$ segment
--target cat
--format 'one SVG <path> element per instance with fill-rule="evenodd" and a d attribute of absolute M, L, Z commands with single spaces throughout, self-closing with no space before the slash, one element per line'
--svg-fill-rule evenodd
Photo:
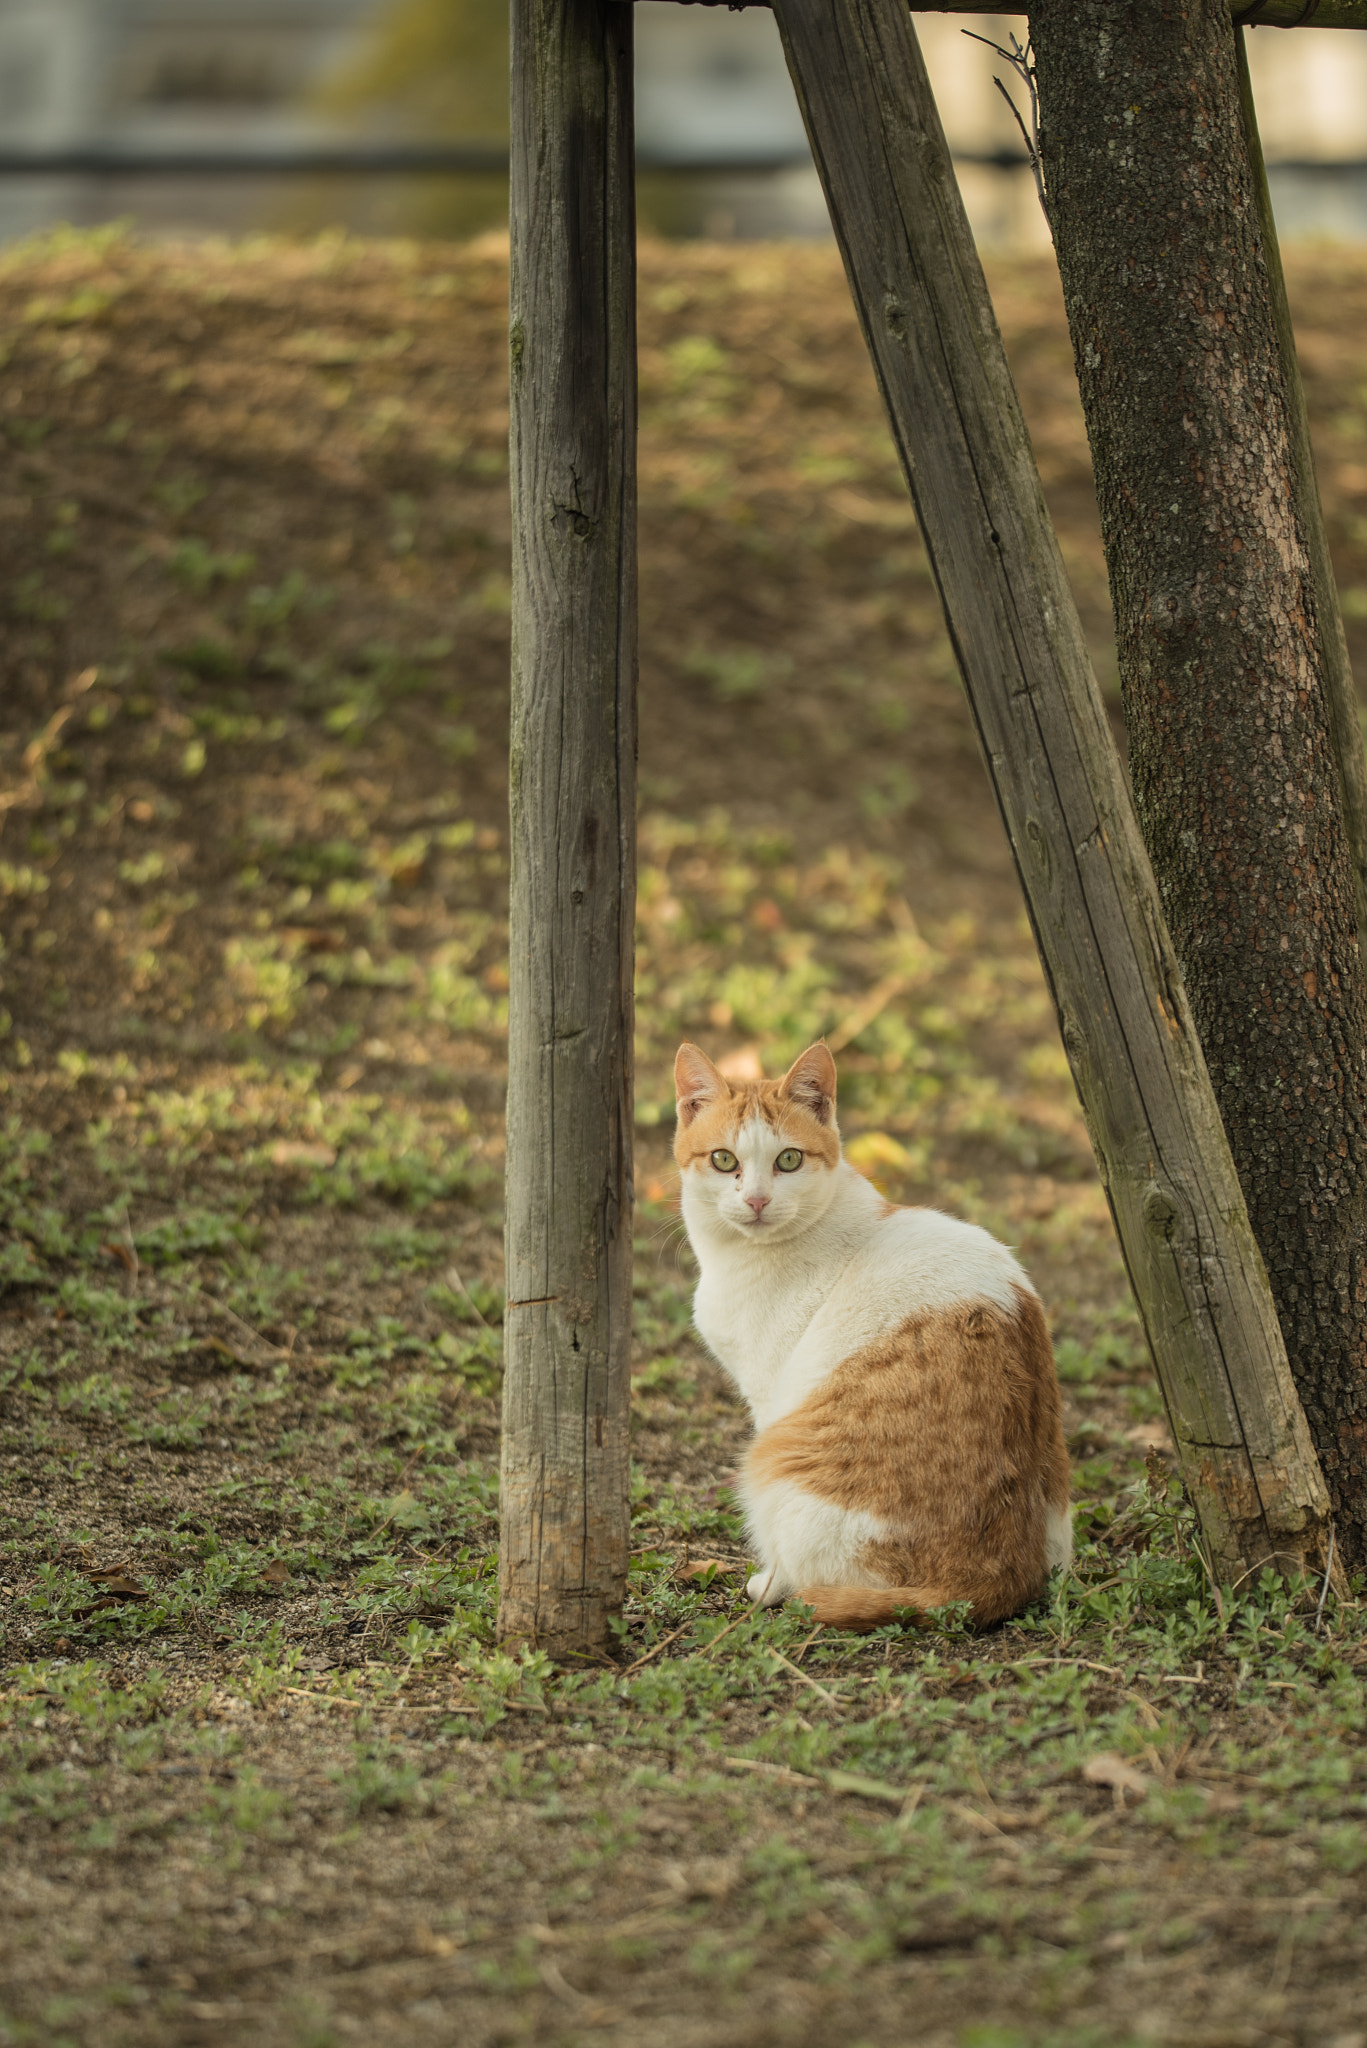
<path fill-rule="evenodd" d="M 1038 1296 L 1011 1253 L 983 1230 L 931 1209 L 893 1206 L 841 1156 L 834 1057 L 823 1043 L 808 1048 L 779 1081 L 729 1083 L 699 1047 L 684 1043 L 675 1062 L 678 1119 L 675 1143 L 687 1235 L 701 1271 L 693 1309 L 699 1334 L 746 1399 L 756 1428 L 738 1483 L 760 1568 L 747 1584 L 751 1600 L 770 1607 L 797 1595 L 826 1625 L 865 1630 L 897 1615 L 968 1602 L 971 1622 L 985 1625 L 1021 1611 L 1071 1555 L 1068 1464 L 1050 1336 Z"/>

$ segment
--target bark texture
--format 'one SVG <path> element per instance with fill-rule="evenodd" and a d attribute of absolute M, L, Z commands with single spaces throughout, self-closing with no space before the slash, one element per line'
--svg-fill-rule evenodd
<path fill-rule="evenodd" d="M 633 966 L 636 714 L 635 253 L 631 6 L 607 0 L 514 0 L 512 11 L 511 473 L 513 510 L 513 645 L 510 762 L 511 894 L 505 1361 L 499 1632 L 504 1639 L 536 1642 L 558 1656 L 602 1652 L 624 1595 L 629 1550 L 628 1435 L 631 1310 Z"/>
<path fill-rule="evenodd" d="M 1359 950 L 1367 960 L 1367 758 L 1345 632 L 1323 518 L 1305 399 L 1261 144 L 1243 28 L 1236 32 L 1236 53 L 1242 126 L 1252 175 L 1281 364 L 1287 387 L 1290 425 L 1301 520 L 1312 570 L 1321 631 L 1325 693 L 1338 767 L 1348 848 L 1354 875 Z"/>
<path fill-rule="evenodd" d="M 1087 652 L 919 49 L 902 0 L 775 0 L 776 17 L 839 243 L 1055 998 L 1062 1033 L 1214 1567 L 1229 1581 L 1273 1559 L 1289 1575 L 1324 1563 L 1329 1500 L 1290 1375 L 1275 1312 Z"/>
<path fill-rule="evenodd" d="M 1046 186 L 1094 463 L 1115 614 L 1136 803 L 1229 1141 L 1272 1284 L 1286 1347 L 1335 1504 L 1341 1553 L 1351 1566 L 1367 1564 L 1367 1007 L 1314 576 L 1296 482 L 1291 401 L 1283 372 L 1253 179 L 1241 126 L 1235 43 L 1223 0 L 1039 0 L 1030 15 L 1043 113 Z"/>

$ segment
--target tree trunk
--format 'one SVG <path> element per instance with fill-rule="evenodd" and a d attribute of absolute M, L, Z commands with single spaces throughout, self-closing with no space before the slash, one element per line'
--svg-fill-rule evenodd
<path fill-rule="evenodd" d="M 632 1274 L 632 1077 L 636 707 L 635 270 L 631 5 L 605 0 L 514 0 L 512 11 L 511 475 L 513 510 L 513 604 L 509 1085 L 507 1127 L 505 1372 L 499 1634 L 565 1655 L 602 1652 L 624 1596 L 629 1547 L 628 1434 Z"/>
<path fill-rule="evenodd" d="M 1136 803 L 1230 1144 L 1268 1270 L 1291 1363 L 1330 1488 L 1346 1563 L 1367 1563 L 1367 1006 L 1315 582 L 1296 482 L 1291 408 L 1280 356 L 1252 174 L 1241 128 L 1235 42 L 1223 0 L 1039 0 L 1030 15 L 1043 113 L 1046 187 L 1092 451 L 1113 598 Z"/>
<path fill-rule="evenodd" d="M 1324 1564 L 1328 1499 L 1290 1375 L 1272 1303 L 1081 631 L 917 43 L 901 0 L 775 0 L 776 16 L 868 348 L 879 381 L 1059 1013 L 1060 1025 L 1214 1568 L 1227 1583 L 1270 1561 L 1289 1574 Z"/>
<path fill-rule="evenodd" d="M 1289 420 L 1301 519 L 1313 575 L 1322 639 L 1326 701 L 1340 778 L 1345 829 L 1354 879 L 1359 950 L 1367 961 L 1367 758 L 1343 621 L 1330 556 L 1313 456 L 1308 417 L 1257 120 L 1247 56 L 1245 30 L 1235 31 L 1241 119 L 1253 180 L 1279 354 L 1288 394 Z"/>

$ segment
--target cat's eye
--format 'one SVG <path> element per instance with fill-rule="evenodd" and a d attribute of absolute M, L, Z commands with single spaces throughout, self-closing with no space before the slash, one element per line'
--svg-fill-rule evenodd
<path fill-rule="evenodd" d="M 730 1151 L 725 1149 L 713 1150 L 711 1157 L 711 1164 L 717 1171 L 727 1173 L 735 1171 L 739 1165 L 736 1155 Z"/>
<path fill-rule="evenodd" d="M 804 1155 L 802 1151 L 796 1148 L 785 1148 L 777 1157 L 775 1163 L 777 1170 L 787 1173 L 795 1172 L 802 1164 Z"/>

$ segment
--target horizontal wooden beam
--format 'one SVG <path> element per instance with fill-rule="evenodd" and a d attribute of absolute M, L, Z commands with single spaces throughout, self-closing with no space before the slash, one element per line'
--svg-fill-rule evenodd
<path fill-rule="evenodd" d="M 1367 30 L 1367 0 L 1231 0 L 1231 17 L 1243 26 L 1307 27 Z M 976 0 L 911 0 L 911 13 L 990 13 L 1000 15 L 1028 15 L 1028 7 L 1010 4 L 985 8 Z M 730 11 L 743 11 L 748 6 L 770 7 L 772 0 L 675 0 L 675 4 L 729 7 Z"/>

